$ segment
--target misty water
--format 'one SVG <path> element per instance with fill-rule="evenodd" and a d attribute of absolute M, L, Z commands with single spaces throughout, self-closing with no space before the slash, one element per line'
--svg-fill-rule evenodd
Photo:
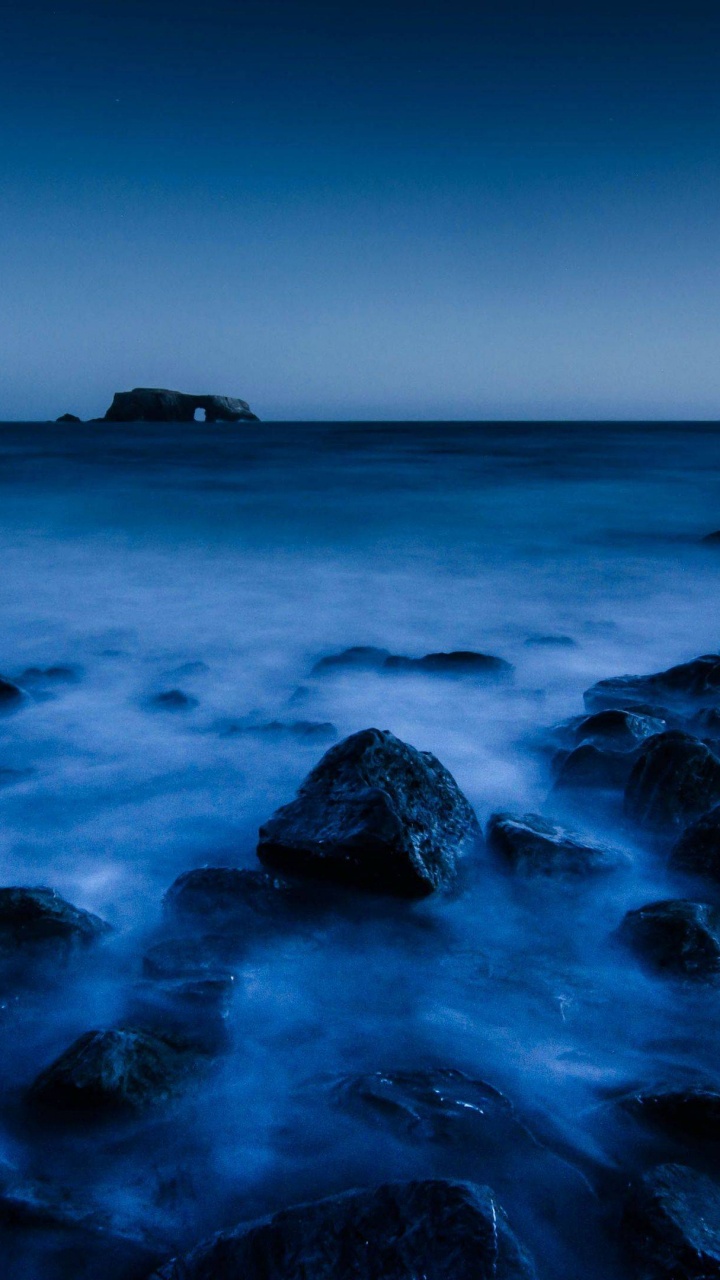
<path fill-rule="evenodd" d="M 699 540 L 720 525 L 720 434 L 708 425 L 262 424 L 236 428 L 6 425 L 0 430 L 1 538 L 0 673 L 28 688 L 29 701 L 0 720 L 0 884 L 49 885 L 114 926 L 109 940 L 36 988 L 3 993 L 0 1157 L 180 1250 L 224 1226 L 341 1189 L 412 1176 L 457 1176 L 492 1185 L 545 1280 L 615 1280 L 625 1274 L 615 1238 L 622 1189 L 631 1174 L 668 1153 L 612 1104 L 614 1093 L 667 1076 L 714 1073 L 720 1041 L 717 993 L 676 987 L 645 972 L 612 936 L 626 910 L 685 888 L 613 806 L 575 804 L 572 826 L 630 855 L 625 869 L 576 883 L 519 881 L 480 851 L 459 892 L 404 906 L 361 894 L 300 928 L 269 929 L 243 939 L 223 1052 L 178 1099 L 139 1120 L 53 1129 L 28 1117 L 22 1095 L 36 1074 L 81 1032 L 123 1021 L 147 949 L 172 930 L 163 914 L 162 895 L 179 873 L 202 865 L 256 866 L 257 828 L 284 801 L 331 743 L 331 730 L 261 729 L 263 725 L 334 725 L 338 737 L 374 725 L 440 757 L 485 823 L 492 811 L 568 813 L 552 791 L 550 727 L 582 710 L 582 691 L 602 676 L 654 671 L 718 648 L 718 555 Z M 516 1116 L 486 1128 L 470 1107 L 450 1135 L 399 1122 L 394 1111 L 348 1104 L 348 1076 L 450 1067 L 507 1094 Z M 317 658 L 360 643 L 411 655 L 467 648 L 500 656 L 516 666 L 513 680 L 495 683 L 354 671 L 312 677 Z M 13 1255 L 12 1276 L 39 1280 L 86 1274 L 49 1233 L 28 1230 Z M 175 688 L 197 701 L 176 711 L 152 700 Z M 27 668 L 69 668 L 62 676 L 22 677 Z"/>

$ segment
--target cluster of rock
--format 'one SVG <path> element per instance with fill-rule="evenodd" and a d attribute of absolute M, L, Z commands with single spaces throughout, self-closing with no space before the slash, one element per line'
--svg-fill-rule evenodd
<path fill-rule="evenodd" d="M 141 1111 L 168 1102 L 210 1066 L 226 1046 L 226 1014 L 246 942 L 275 930 L 303 929 L 349 893 L 413 900 L 457 889 L 462 864 L 496 865 L 527 881 L 617 873 L 628 856 L 543 815 L 495 813 L 483 833 L 470 803 L 441 761 L 382 730 L 369 727 L 332 746 L 306 777 L 295 798 L 276 811 L 259 830 L 258 868 L 204 867 L 181 874 L 164 896 L 166 931 L 144 956 L 142 973 L 116 1026 L 89 1029 L 42 1069 L 28 1090 L 27 1105 L 71 1123 Z M 534 1263 L 514 1234 L 493 1190 L 473 1183 L 436 1178 L 361 1189 L 286 1210 L 222 1233 L 154 1272 L 157 1280 L 413 1280 L 419 1274 L 435 1280 L 524 1280 L 535 1275 Z M 601 681 L 585 694 L 587 714 L 561 727 L 555 798 L 565 791 L 621 797 L 627 819 L 647 836 L 677 875 L 720 884 L 720 758 L 712 715 L 720 706 L 720 656 L 710 655 L 654 675 Z M 720 1141 L 720 1090 L 711 1082 L 639 1089 L 617 1104 L 644 1125 L 672 1133 L 687 1153 L 687 1163 L 661 1163 L 633 1180 L 620 1227 L 638 1274 L 658 1280 L 699 1280 L 720 1276 L 720 1188 L 693 1164 L 693 1141 Z M 359 1108 L 428 1141 L 449 1142 L 459 1125 L 477 1124 L 483 1151 L 504 1145 L 539 1147 L 506 1098 L 491 1086 L 450 1071 L 384 1072 L 334 1082 L 338 1105 Z M 617 936 L 653 973 L 710 984 L 720 976 L 720 911 L 712 899 L 677 898 L 637 905 L 618 922 Z M 72 963 L 78 951 L 103 942 L 110 930 L 101 919 L 66 902 L 50 889 L 0 889 L 0 961 L 7 969 Z M 427 659 L 394 659 L 387 651 L 362 649 L 320 660 L 316 675 L 339 669 L 415 670 L 427 675 L 504 673 L 486 655 L 428 655 Z M 0 693 L 12 706 L 25 695 L 20 687 L 4 680 Z"/>

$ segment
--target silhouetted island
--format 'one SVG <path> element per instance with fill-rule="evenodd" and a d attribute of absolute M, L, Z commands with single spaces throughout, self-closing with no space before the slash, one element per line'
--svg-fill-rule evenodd
<path fill-rule="evenodd" d="M 114 422 L 146 421 L 151 422 L 188 422 L 194 420 L 196 410 L 204 410 L 206 422 L 216 422 L 259 421 L 244 400 L 216 395 L 194 395 L 170 390 L 154 388 L 136 388 L 131 391 L 115 393 L 112 404 L 102 420 Z"/>

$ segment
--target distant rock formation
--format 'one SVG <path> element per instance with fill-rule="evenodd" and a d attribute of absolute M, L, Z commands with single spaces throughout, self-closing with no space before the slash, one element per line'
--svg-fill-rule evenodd
<path fill-rule="evenodd" d="M 193 395 L 170 390 L 153 388 L 136 388 L 131 391 L 115 393 L 112 404 L 102 420 L 113 422 L 192 422 L 197 409 L 204 409 L 206 422 L 220 422 L 258 421 L 246 402 L 240 399 L 214 395 Z"/>
<path fill-rule="evenodd" d="M 65 413 L 56 419 L 56 422 L 61 423 L 80 423 L 82 420 L 77 416 L 71 413 Z"/>

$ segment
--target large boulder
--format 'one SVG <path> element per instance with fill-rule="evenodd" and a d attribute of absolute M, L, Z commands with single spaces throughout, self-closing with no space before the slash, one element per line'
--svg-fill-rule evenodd
<path fill-rule="evenodd" d="M 533 1263 L 510 1229 L 505 1213 L 489 1188 L 465 1182 L 434 1179 L 422 1181 L 385 1184 L 371 1190 L 353 1191 L 282 1211 L 269 1218 L 219 1234 L 184 1258 L 173 1261 L 159 1271 L 153 1280 L 420 1280 L 528 1280 L 536 1275 Z"/>
<path fill-rule="evenodd" d="M 639 1089 L 621 1097 L 620 1102 L 622 1108 L 644 1123 L 682 1141 L 720 1144 L 720 1089 L 713 1084 L 664 1085 Z"/>
<path fill-rule="evenodd" d="M 187 1065 L 187 1058 L 178 1048 L 157 1036 L 139 1029 L 112 1029 L 90 1031 L 82 1035 L 35 1079 L 28 1093 L 28 1100 L 34 1105 L 60 1114 L 81 1113 L 98 1117 L 126 1111 L 139 1111 L 168 1099 L 177 1090 Z"/>
<path fill-rule="evenodd" d="M 623 1219 L 624 1233 L 635 1262 L 638 1280 L 718 1280 L 720 1276 L 720 1189 L 715 1182 L 694 1170 L 678 1164 L 665 1164 L 647 1172 L 632 1189 L 628 1198 Z"/>
<path fill-rule="evenodd" d="M 66 901 L 55 890 L 48 888 L 0 887 L 0 960 L 40 957 L 46 954 L 54 958 L 66 954 L 72 947 L 89 945 L 99 940 L 110 931 L 110 926 L 99 917 Z"/>
<path fill-rule="evenodd" d="M 679 899 L 658 901 L 625 914 L 618 936 L 647 963 L 659 971 L 682 977 L 706 979 L 715 976 L 720 969 L 720 909 L 708 904 Z"/>
<path fill-rule="evenodd" d="M 686 828 L 671 850 L 669 860 L 672 868 L 682 872 L 705 877 L 720 884 L 720 806 L 719 804 Z"/>
<path fill-rule="evenodd" d="M 655 703 L 694 707 L 705 705 L 716 705 L 720 699 L 720 654 L 710 654 L 673 667 L 665 671 L 644 676 L 622 676 L 601 680 L 584 693 L 585 706 L 590 711 L 606 709 L 626 708 L 637 703 Z"/>
<path fill-rule="evenodd" d="M 259 421 L 244 400 L 216 395 L 195 395 L 158 388 L 136 388 L 131 391 L 115 393 L 112 404 L 105 414 L 104 421 L 115 422 L 189 422 L 194 420 L 196 410 L 204 410 L 207 422 Z"/>
<path fill-rule="evenodd" d="M 622 855 L 587 837 L 581 837 L 558 824 L 550 821 L 537 814 L 526 814 L 519 818 L 506 813 L 497 813 L 491 816 L 486 831 L 486 842 L 489 849 L 514 871 L 526 876 L 574 876 L 612 870 L 626 862 Z"/>
<path fill-rule="evenodd" d="M 625 808 L 628 816 L 644 825 L 668 832 L 681 828 L 720 801 L 720 758 L 704 743 L 683 732 L 672 730 L 650 738 L 640 751 L 627 783 L 625 793 Z"/>
<path fill-rule="evenodd" d="M 355 646 L 335 654 L 323 657 L 313 666 L 312 675 L 325 675 L 348 670 L 373 671 L 385 674 L 423 674 L 453 677 L 472 677 L 484 679 L 495 679 L 510 676 L 515 668 L 502 658 L 473 651 L 455 651 L 431 653 L 418 658 L 390 654 L 388 650 L 371 646 Z"/>
<path fill-rule="evenodd" d="M 304 781 L 295 800 L 279 809 L 261 829 L 257 855 L 264 864 L 291 875 L 309 875 L 371 891 L 415 898 L 451 884 L 456 875 L 458 856 L 479 836 L 476 814 L 450 774 L 432 753 L 418 751 L 386 730 L 369 729 L 356 733 L 330 749 Z"/>

